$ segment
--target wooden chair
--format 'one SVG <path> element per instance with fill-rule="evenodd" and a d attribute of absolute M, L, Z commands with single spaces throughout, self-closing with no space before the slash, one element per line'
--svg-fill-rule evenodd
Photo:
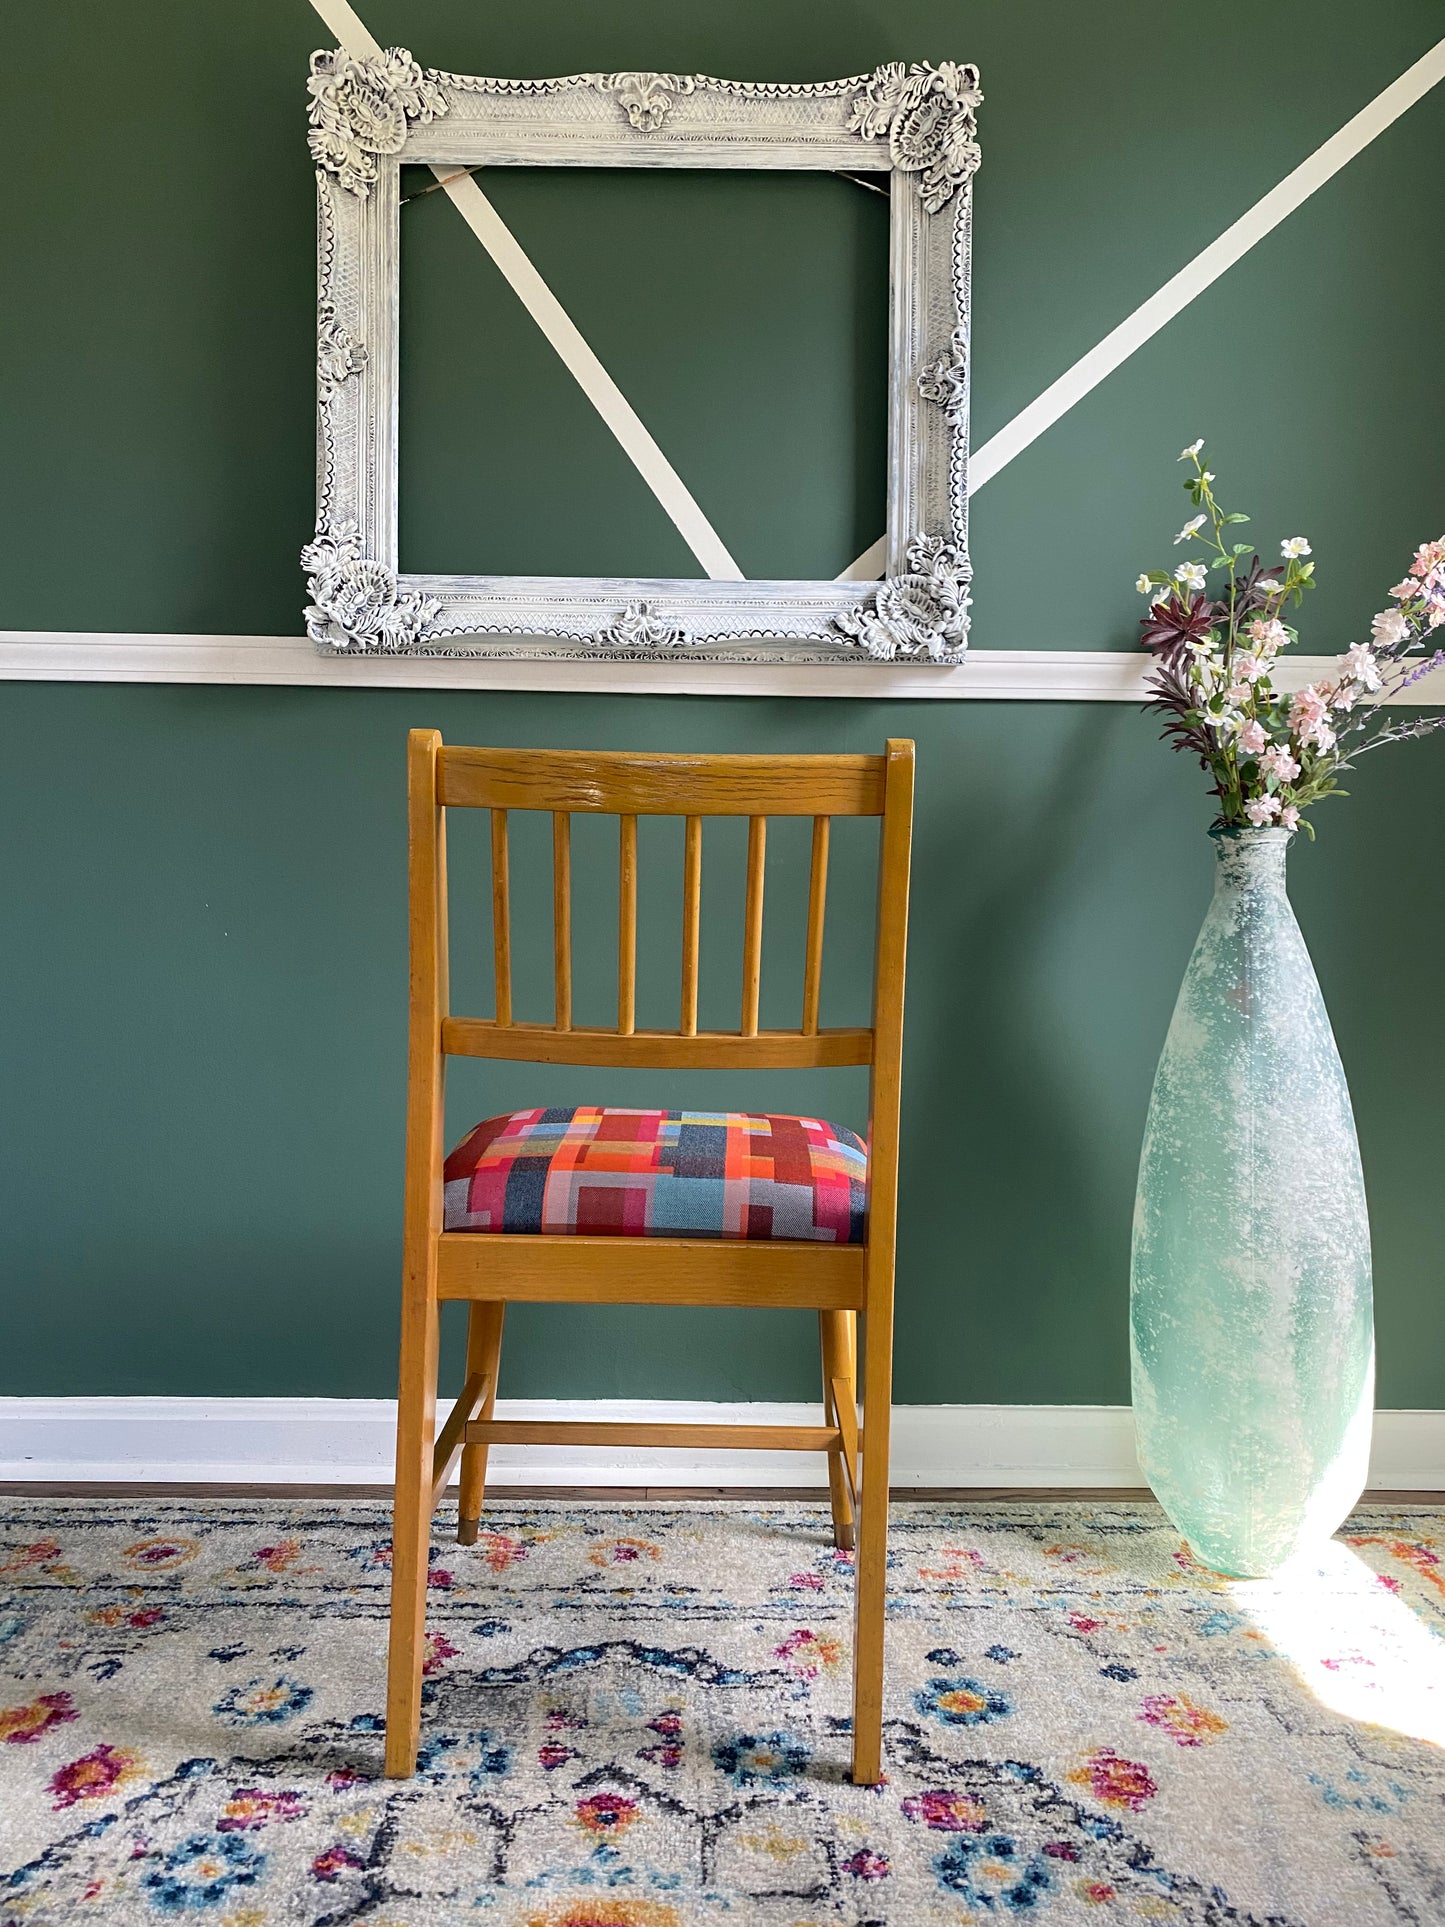
<path fill-rule="evenodd" d="M 438 731 L 416 730 L 409 736 L 410 1020 L 403 1297 L 385 1772 L 399 1778 L 414 1772 L 419 1740 L 426 1587 L 432 1515 L 461 1454 L 459 1540 L 476 1540 L 488 1449 L 492 1442 L 779 1448 L 826 1452 L 836 1543 L 850 1546 L 857 1507 L 852 1778 L 862 1784 L 880 1780 L 894 1262 L 902 1027 L 914 755 L 911 741 L 889 740 L 884 756 L 672 756 L 445 748 Z M 448 1055 L 589 1065 L 694 1068 L 870 1066 L 869 1183 L 865 1243 L 446 1232 L 443 1228 L 443 1076 Z M 814 1307 L 820 1315 L 825 1424 L 796 1427 L 513 1422 L 493 1417 L 505 1303 L 536 1301 Z M 820 1029 L 818 1016 L 831 816 L 882 817 L 872 1026 Z M 572 1025 L 569 818 L 581 810 L 620 817 L 619 1017 L 615 1031 Z M 682 996 L 678 1031 L 637 1030 L 634 1019 L 638 815 L 685 816 Z M 699 1031 L 697 1019 L 702 817 L 749 817 L 741 1024 L 736 1032 Z M 445 811 L 458 807 L 490 810 L 496 1018 L 452 1017 L 448 1003 Z M 771 815 L 814 819 L 801 1026 L 797 1031 L 758 1028 L 766 819 Z M 507 811 L 553 813 L 555 1020 L 551 1025 L 514 1021 L 511 988 Z M 470 1304 L 464 1390 L 437 1436 L 435 1423 L 439 1303 L 457 1298 Z M 861 1435 L 855 1394 L 857 1312 L 864 1312 L 866 1341 Z"/>

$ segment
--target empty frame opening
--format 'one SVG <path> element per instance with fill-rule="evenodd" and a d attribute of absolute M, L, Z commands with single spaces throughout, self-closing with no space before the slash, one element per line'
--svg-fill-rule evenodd
<path fill-rule="evenodd" d="M 885 520 L 888 306 L 888 203 L 885 177 L 728 170 L 485 169 L 475 177 L 749 579 L 831 580 L 875 539 Z M 409 573 L 702 579 L 705 572 L 638 471 L 496 267 L 425 169 L 403 169 L 401 218 L 400 565 Z"/>

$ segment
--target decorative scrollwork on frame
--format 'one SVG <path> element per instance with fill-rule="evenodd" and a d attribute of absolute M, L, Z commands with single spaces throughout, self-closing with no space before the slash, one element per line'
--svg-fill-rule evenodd
<path fill-rule="evenodd" d="M 666 622 L 658 616 L 653 606 L 645 602 L 636 602 L 626 606 L 622 613 L 609 624 L 594 632 L 589 639 L 596 647 L 630 651 L 651 651 L 688 647 L 688 640 L 680 626 Z"/>
<path fill-rule="evenodd" d="M 378 176 L 377 157 L 399 153 L 411 124 L 424 124 L 447 112 L 449 102 L 433 74 L 423 70 L 407 50 L 395 46 L 377 57 L 358 59 L 340 49 L 317 51 L 310 59 L 309 147 L 317 165 L 336 177 L 341 187 L 365 199 Z"/>
<path fill-rule="evenodd" d="M 608 75 L 599 74 L 591 77 L 600 92 L 616 95 L 631 127 L 649 134 L 662 126 L 672 106 L 674 97 L 692 94 L 698 84 L 696 77 L 669 73 L 625 72 Z"/>
<path fill-rule="evenodd" d="M 901 171 L 920 175 L 919 192 L 928 213 L 938 213 L 973 175 L 980 160 L 975 111 L 982 100 L 977 67 L 947 61 L 936 66 L 896 62 L 880 66 L 870 78 L 864 93 L 854 100 L 848 129 L 870 139 L 887 138 L 892 165 Z"/>
<path fill-rule="evenodd" d="M 396 572 L 362 555 L 355 527 L 346 523 L 333 530 L 321 530 L 300 553 L 311 603 L 304 612 L 309 639 L 339 651 L 401 653 L 421 641 L 442 605 L 432 596 L 400 593 Z"/>
<path fill-rule="evenodd" d="M 919 536 L 908 545 L 905 572 L 882 582 L 872 603 L 835 617 L 833 627 L 849 644 L 881 662 L 899 658 L 923 658 L 948 665 L 962 662 L 967 648 L 971 571 L 963 551 L 939 537 Z"/>
<path fill-rule="evenodd" d="M 959 328 L 951 335 L 949 347 L 920 372 L 917 379 L 918 392 L 923 399 L 940 405 L 951 428 L 961 430 L 967 423 L 969 407 L 968 337 L 965 331 Z"/>
<path fill-rule="evenodd" d="M 361 372 L 368 362 L 368 352 L 364 344 L 355 339 L 337 318 L 334 306 L 330 301 L 322 301 L 318 306 L 317 382 L 320 401 L 327 402 L 344 382 Z"/>

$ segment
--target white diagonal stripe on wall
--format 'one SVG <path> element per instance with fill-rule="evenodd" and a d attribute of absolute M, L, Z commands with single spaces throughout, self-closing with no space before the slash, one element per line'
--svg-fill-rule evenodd
<path fill-rule="evenodd" d="M 969 489 L 975 492 L 1033 442 L 1420 99 L 1445 78 L 1445 43 L 1442 39 L 1180 271 L 969 458 Z M 871 580 L 882 574 L 885 544 L 880 538 L 836 579 L 840 581 Z"/>
<path fill-rule="evenodd" d="M 376 58 L 384 51 L 346 0 L 311 0 L 313 7 L 339 44 L 356 58 Z"/>
<path fill-rule="evenodd" d="M 432 172 L 623 449 L 711 580 L 742 581 L 744 576 L 691 493 L 474 179 L 434 166 Z M 383 50 L 346 0 L 311 0 L 312 6 L 339 44 L 355 57 L 374 57 Z"/>
<path fill-rule="evenodd" d="M 842 582 L 878 580 L 883 575 L 886 563 L 887 540 L 886 536 L 880 538 L 858 557 L 835 580 Z M 970 480 L 970 492 L 978 485 Z"/>

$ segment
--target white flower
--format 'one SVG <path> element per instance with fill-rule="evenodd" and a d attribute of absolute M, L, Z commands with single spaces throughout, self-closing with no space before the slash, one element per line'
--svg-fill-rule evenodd
<path fill-rule="evenodd" d="M 1263 727 L 1258 721 L 1252 719 L 1238 731 L 1238 746 L 1248 754 L 1256 756 L 1265 749 L 1269 740 Z"/>
<path fill-rule="evenodd" d="M 1205 514 L 1201 513 L 1188 521 L 1174 539 L 1174 546 L 1193 537 L 1204 524 L 1207 518 Z"/>
<path fill-rule="evenodd" d="M 1147 573 L 1142 573 L 1137 577 L 1135 586 L 1138 593 L 1142 594 L 1149 594 L 1153 586 L 1150 577 Z"/>
<path fill-rule="evenodd" d="M 1392 647 L 1406 640 L 1411 635 L 1411 628 L 1407 619 L 1397 607 L 1377 613 L 1371 620 L 1371 634 L 1376 647 Z M 1378 684 L 1367 684 L 1373 688 Z"/>
<path fill-rule="evenodd" d="M 1168 600 L 1172 592 L 1168 584 L 1155 587 L 1150 597 L 1150 608 L 1156 607 Z"/>
<path fill-rule="evenodd" d="M 1263 575 L 1259 578 L 1258 587 L 1266 596 L 1270 597 L 1284 592 L 1285 584 L 1283 579 L 1268 575 Z"/>
<path fill-rule="evenodd" d="M 1182 461 L 1196 457 L 1204 445 L 1202 437 L 1184 449 L 1178 458 Z"/>
<path fill-rule="evenodd" d="M 1298 807 L 1291 805 L 1281 807 L 1279 819 L 1280 827 L 1290 831 L 1295 831 L 1298 826 L 1300 814 Z"/>
<path fill-rule="evenodd" d="M 1272 776 L 1280 783 L 1292 782 L 1300 773 L 1300 764 L 1291 756 L 1285 745 L 1275 745 L 1265 751 L 1260 760 L 1262 768 L 1267 776 Z"/>
<path fill-rule="evenodd" d="M 1382 680 L 1377 660 L 1368 646 L 1358 642 L 1350 648 L 1344 659 L 1344 670 L 1347 676 L 1367 691 L 1375 691 L 1381 687 Z M 1381 622 L 1382 618 L 1375 617 L 1375 623 Z"/>
<path fill-rule="evenodd" d="M 1312 552 L 1311 547 L 1307 539 L 1302 536 L 1297 536 L 1283 540 L 1281 546 L 1281 555 L 1287 559 L 1309 556 Z"/>
<path fill-rule="evenodd" d="M 1249 800 L 1244 807 L 1245 815 L 1254 827 L 1264 827 L 1270 824 L 1279 814 L 1281 807 L 1279 799 L 1275 796 L 1267 795 Z"/>
<path fill-rule="evenodd" d="M 1200 479 L 1201 483 L 1206 484 L 1211 483 L 1215 478 L 1213 472 L 1205 470 L 1201 472 Z"/>
<path fill-rule="evenodd" d="M 1206 586 L 1206 570 L 1202 564 L 1191 562 L 1180 565 L 1175 571 L 1175 579 L 1184 587 L 1195 592 L 1201 592 Z"/>

